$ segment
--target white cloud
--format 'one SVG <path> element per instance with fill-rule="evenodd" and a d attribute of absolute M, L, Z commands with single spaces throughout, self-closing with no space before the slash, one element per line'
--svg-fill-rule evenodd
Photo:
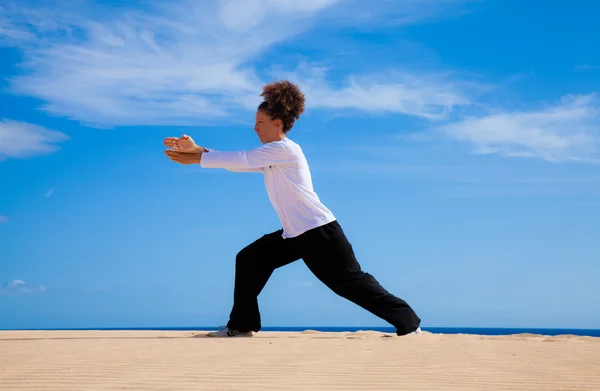
<path fill-rule="evenodd" d="M 55 188 L 52 188 L 50 189 L 46 192 L 44 196 L 47 198 L 52 196 L 54 194 Z"/>
<path fill-rule="evenodd" d="M 0 288 L 0 294 L 11 295 L 31 294 L 36 293 L 42 293 L 47 291 L 47 287 L 43 285 L 37 286 L 30 286 L 21 280 L 13 280 L 3 284 Z"/>
<path fill-rule="evenodd" d="M 368 20 L 376 27 L 383 16 L 393 8 L 396 22 L 409 23 L 435 14 L 451 5 L 465 3 L 460 0 L 429 0 L 422 2 L 411 1 L 399 7 L 390 2 L 380 2 L 364 20 L 365 4 L 352 0 L 214 0 L 197 3 L 187 0 L 174 2 L 153 2 L 139 9 L 115 8 L 84 2 L 89 8 L 82 7 L 37 9 L 13 7 L 0 12 L 14 40 L 21 32 L 25 58 L 21 68 L 24 73 L 11 79 L 11 91 L 44 100 L 43 109 L 55 115 L 64 116 L 97 126 L 136 125 L 188 125 L 230 117 L 234 109 L 254 109 L 259 102 L 262 68 L 252 62 L 262 59 L 277 45 L 311 28 L 317 19 L 332 21 L 343 12 L 345 23 Z M 388 84 L 384 78 L 361 75 L 349 77 L 346 84 L 337 88 L 323 80 L 305 80 L 310 98 L 306 106 L 333 109 L 358 108 L 372 112 L 391 112 L 435 118 L 442 116 L 455 105 L 466 104 L 468 100 L 457 86 L 444 79 L 424 75 L 399 74 Z"/>
<path fill-rule="evenodd" d="M 25 158 L 37 155 L 51 153 L 58 149 L 58 143 L 69 139 L 67 135 L 57 131 L 51 130 L 45 128 L 34 124 L 9 120 L 3 118 L 0 122 L 0 160 L 7 158 Z"/>
<path fill-rule="evenodd" d="M 449 113 L 457 106 L 467 105 L 471 104 L 471 99 L 467 94 L 468 86 L 452 80 L 451 75 L 441 74 L 421 74 L 404 71 L 391 71 L 386 74 L 349 76 L 341 83 L 334 85 L 326 80 L 327 68 L 301 66 L 297 72 L 282 72 L 282 76 L 299 84 L 305 92 L 308 101 L 312 106 L 335 109 L 349 109 L 372 113 L 396 113 L 422 117 L 434 120 L 446 118 Z"/>
<path fill-rule="evenodd" d="M 1 214 L 0 215 L 0 224 L 5 223 L 9 222 L 8 221 L 8 218 L 5 216 Z"/>
<path fill-rule="evenodd" d="M 302 1 L 290 0 L 221 0 L 219 6 L 219 17 L 224 26 L 231 31 L 238 32 L 245 32 L 259 28 L 264 24 L 269 24 L 273 22 L 268 17 L 283 16 L 287 18 L 293 15 L 293 19 L 299 16 L 311 16 L 311 14 L 318 12 L 339 2 L 341 0 L 306 0 Z"/>
<path fill-rule="evenodd" d="M 448 137 L 471 144 L 476 154 L 497 154 L 509 156 L 531 157 L 553 162 L 569 161 L 600 162 L 600 106 L 594 94 L 583 96 L 566 96 L 557 104 L 538 111 L 497 113 L 484 116 L 467 118 L 460 121 L 442 126 L 436 129 Z"/>
<path fill-rule="evenodd" d="M 34 36 L 29 32 L 18 27 L 13 25 L 13 24 L 7 16 L 2 14 L 4 8 L 0 7 L 0 42 L 4 42 L 5 44 L 9 44 L 15 42 L 32 39 Z"/>
<path fill-rule="evenodd" d="M 39 98 L 47 102 L 43 107 L 47 112 L 98 125 L 167 124 L 182 124 L 195 123 L 200 119 L 216 119 L 228 114 L 228 108 L 244 105 L 250 95 L 258 97 L 262 83 L 247 63 L 271 46 L 305 29 L 305 20 L 322 7 L 330 6 L 334 1 L 310 1 L 300 8 L 281 1 L 266 0 L 245 2 L 223 1 L 203 2 L 201 6 L 190 1 L 171 3 L 156 3 L 146 11 L 114 9 L 101 13 L 102 17 L 92 16 L 89 11 L 72 14 L 66 8 L 57 21 L 61 31 L 73 31 L 72 34 L 54 34 L 54 30 L 34 31 L 40 38 L 23 42 L 27 49 L 23 69 L 26 73 L 12 79 L 12 91 Z M 250 13 L 249 3 L 262 6 L 259 13 Z M 29 17 L 13 12 L 17 15 L 28 21 Z"/>

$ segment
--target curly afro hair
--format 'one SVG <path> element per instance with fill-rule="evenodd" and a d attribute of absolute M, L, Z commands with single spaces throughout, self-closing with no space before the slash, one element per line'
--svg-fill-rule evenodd
<path fill-rule="evenodd" d="M 299 119 L 300 115 L 304 112 L 305 104 L 305 97 L 298 86 L 285 80 L 273 82 L 264 86 L 263 91 L 260 96 L 265 100 L 259 105 L 258 110 L 265 112 L 273 119 L 280 119 L 283 123 L 283 130 L 285 134 L 293 127 L 295 120 Z"/>

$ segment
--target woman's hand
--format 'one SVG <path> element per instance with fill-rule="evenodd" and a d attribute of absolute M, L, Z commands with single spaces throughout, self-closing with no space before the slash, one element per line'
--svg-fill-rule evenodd
<path fill-rule="evenodd" d="M 167 137 L 164 141 L 164 145 L 176 151 L 187 153 L 198 152 L 204 151 L 203 147 L 198 146 L 190 136 L 184 134 L 181 138 L 173 137 Z"/>
<path fill-rule="evenodd" d="M 186 165 L 191 164 L 200 164 L 202 152 L 182 152 L 171 150 L 166 150 L 165 153 L 170 160 L 178 163 Z"/>

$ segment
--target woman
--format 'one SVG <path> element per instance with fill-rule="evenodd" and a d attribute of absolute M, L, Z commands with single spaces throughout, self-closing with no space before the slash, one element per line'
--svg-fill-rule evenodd
<path fill-rule="evenodd" d="M 263 145 L 257 149 L 228 152 L 213 150 L 196 145 L 191 137 L 184 135 L 180 138 L 170 137 L 163 141 L 169 149 L 165 153 L 172 161 L 184 164 L 199 164 L 205 168 L 222 168 L 232 171 L 263 172 L 268 196 L 281 221 L 282 229 L 265 235 L 244 248 L 237 254 L 234 293 L 234 302 L 229 321 L 225 327 L 207 335 L 219 337 L 250 336 L 262 328 L 257 298 L 274 270 L 301 258 L 314 275 L 334 292 L 385 320 L 395 327 L 397 336 L 420 332 L 420 319 L 406 302 L 385 290 L 373 276 L 362 271 L 351 246 L 340 225 L 330 210 L 322 204 L 314 190 L 308 164 L 300 146 L 286 136 L 304 110 L 305 98 L 299 88 L 288 81 L 279 81 L 264 86 L 261 95 L 265 100 L 257 108 L 254 129 Z"/>

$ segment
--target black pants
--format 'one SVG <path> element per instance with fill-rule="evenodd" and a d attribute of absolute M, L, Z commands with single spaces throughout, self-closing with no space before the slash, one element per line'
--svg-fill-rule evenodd
<path fill-rule="evenodd" d="M 417 329 L 420 325 L 421 320 L 406 302 L 385 290 L 372 275 L 362 271 L 351 246 L 338 222 L 334 221 L 328 224 L 308 231 L 294 238 L 282 239 L 282 229 L 265 235 L 240 251 L 236 258 L 236 269 L 233 307 L 227 327 L 241 331 L 260 331 L 261 321 L 257 298 L 274 270 L 302 258 L 307 266 L 316 277 L 338 295 L 347 299 L 386 321 L 395 327 L 397 335 L 405 335 Z"/>

